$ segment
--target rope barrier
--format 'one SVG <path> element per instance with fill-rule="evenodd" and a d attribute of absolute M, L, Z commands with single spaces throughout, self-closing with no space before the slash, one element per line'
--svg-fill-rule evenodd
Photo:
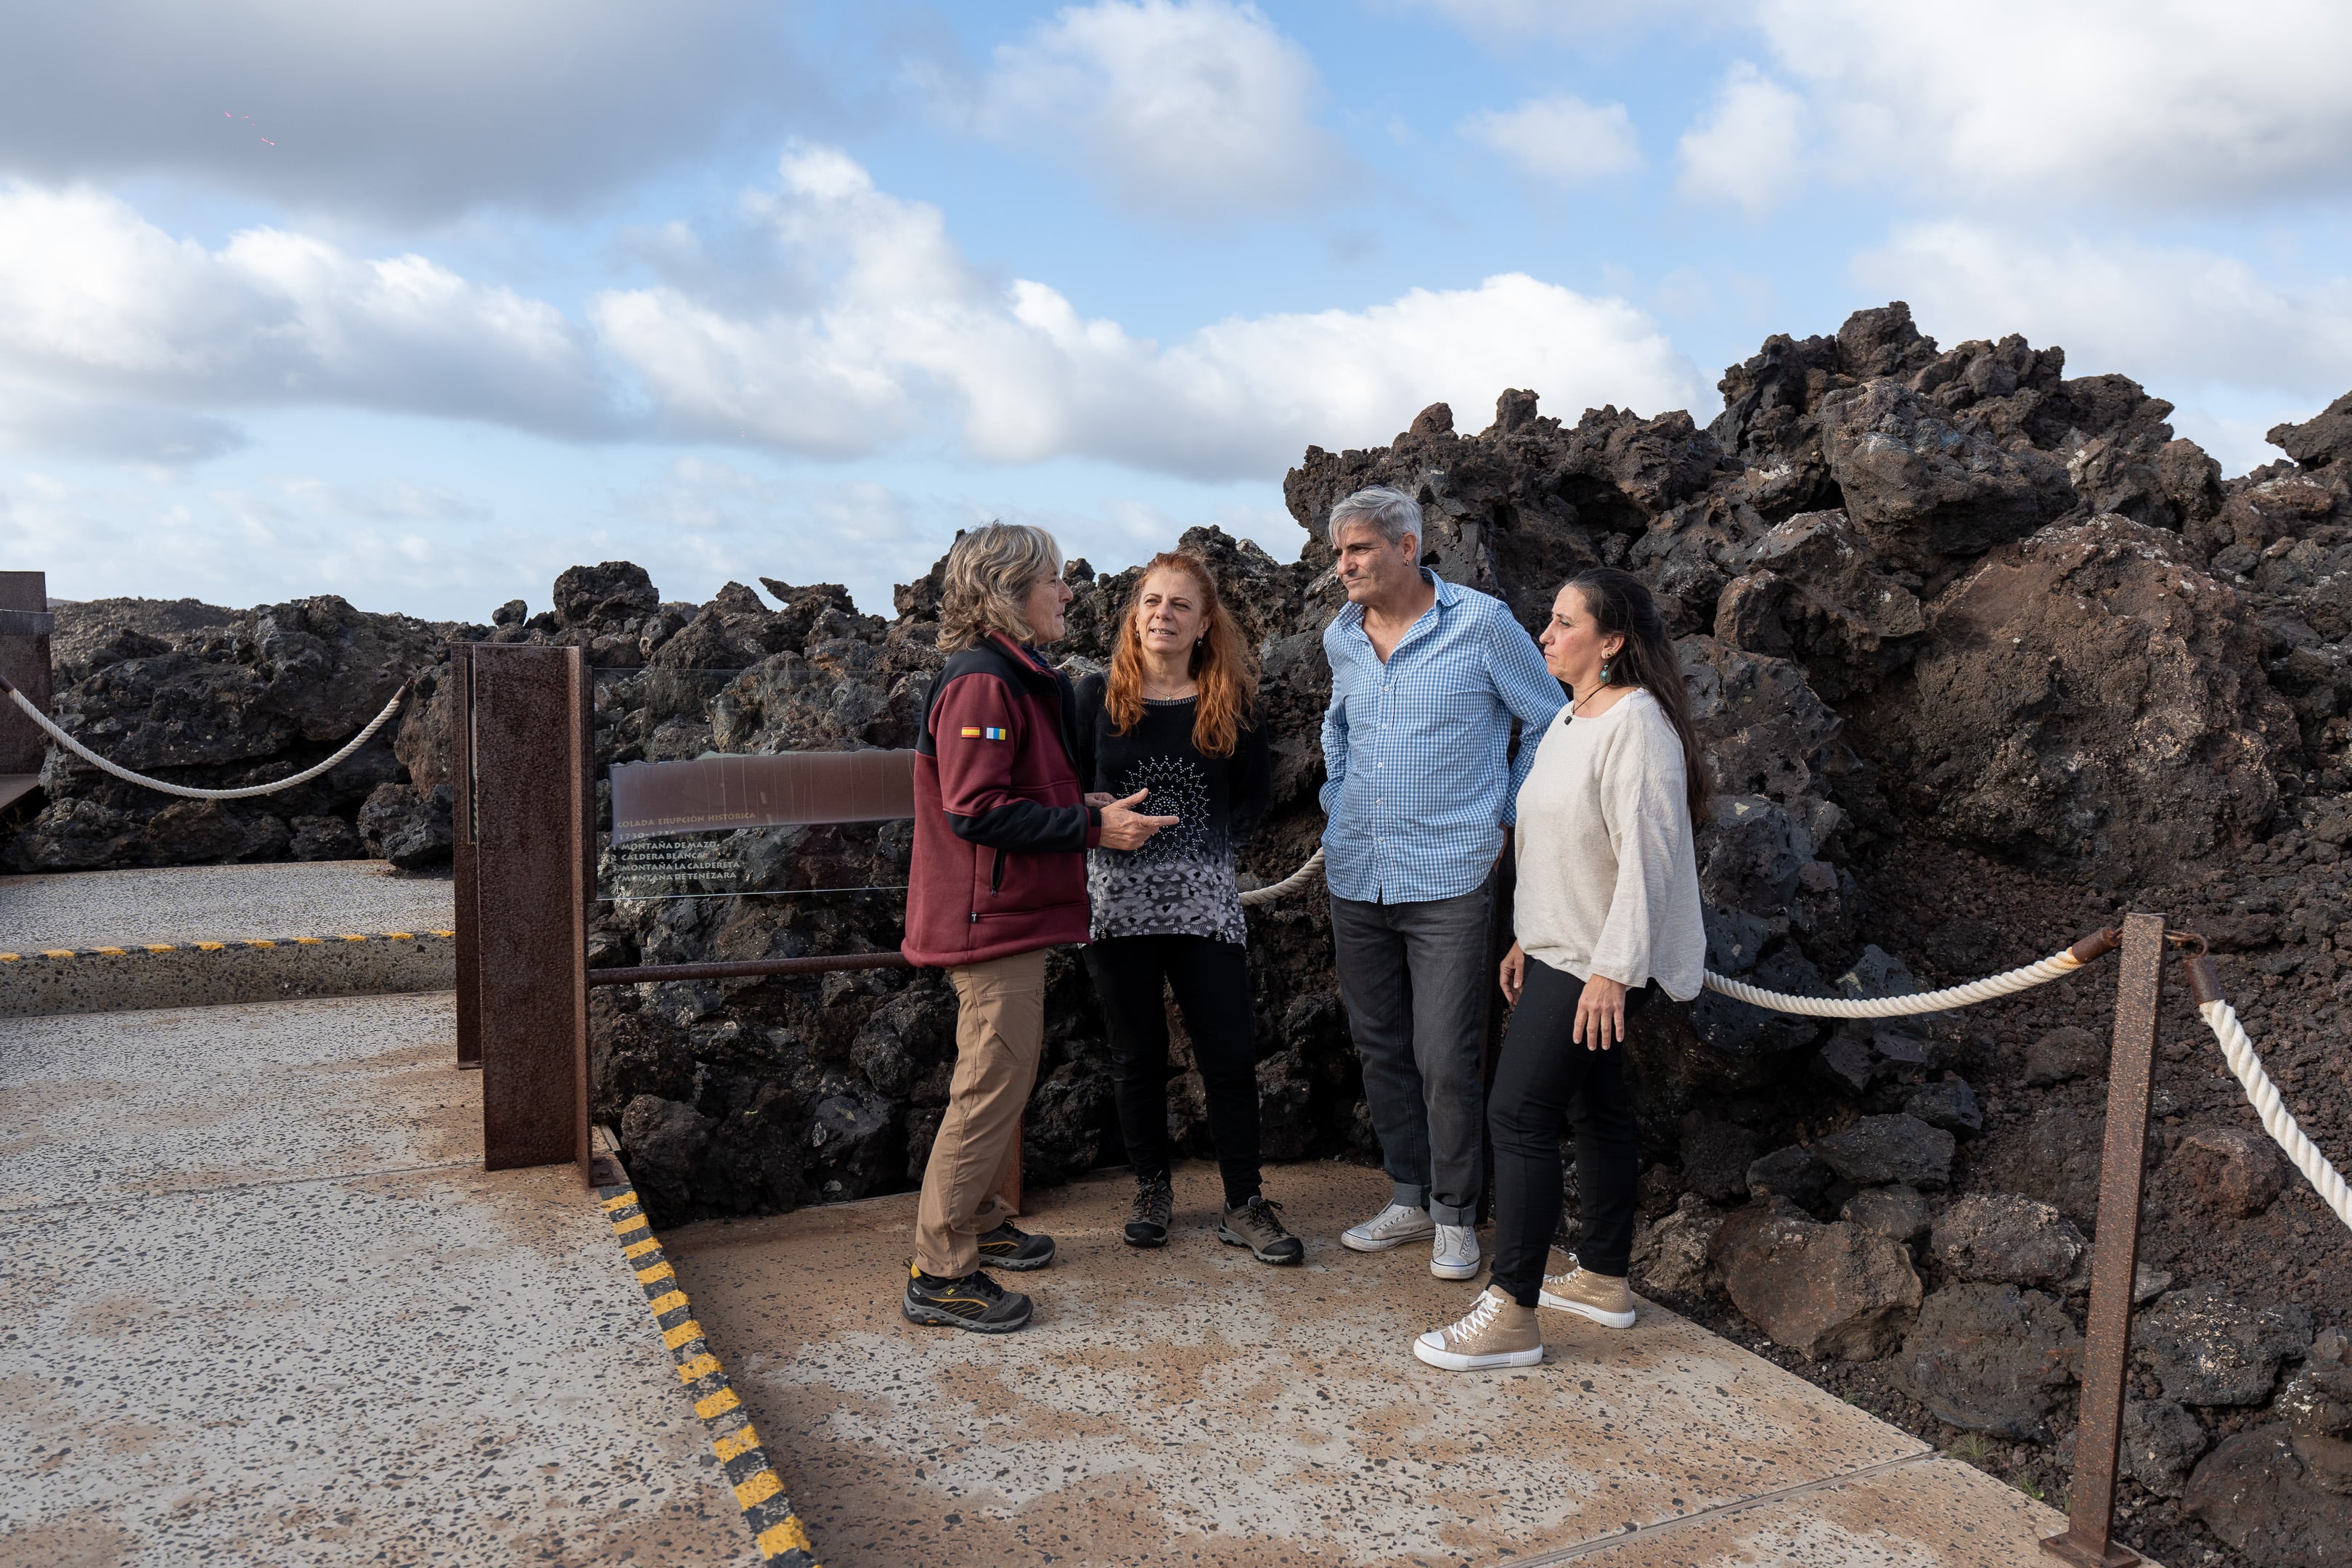
<path fill-rule="evenodd" d="M 87 763 L 124 782 L 184 798 L 215 800 L 248 798 L 278 792 L 320 776 L 356 752 L 395 715 L 411 689 L 404 681 L 383 710 L 346 745 L 325 760 L 296 774 L 268 784 L 229 789 L 207 789 L 178 784 L 142 775 L 98 755 L 53 721 L 12 684 L 0 678 L 0 686 L 15 705 L 58 743 Z"/>
<path fill-rule="evenodd" d="M 2342 1222 L 2352 1228 L 2352 1189 L 2297 1124 L 2259 1059 L 2233 1008 L 2222 995 L 2217 972 L 2201 937 L 2187 937 L 2200 949 L 2188 960 L 2187 970 L 2191 995 L 2200 1016 L 2211 1030 L 2233 1075 L 2237 1078 L 2266 1131 Z"/>
<path fill-rule="evenodd" d="M 1958 985 L 1930 992 L 1880 998 L 1812 998 L 1775 993 L 1706 971 L 1704 987 L 1755 1006 L 1794 1015 L 1847 1019 L 1910 1016 L 1977 1004 L 2036 987 L 2071 973 L 2112 947 L 2112 943 L 2086 954 L 2080 949 L 2101 941 L 2104 932 L 2032 964 Z"/>
<path fill-rule="evenodd" d="M 1324 864 L 1324 851 L 1318 847 L 1308 859 L 1296 871 L 1279 882 L 1262 888 L 1244 891 L 1240 894 L 1240 902 L 1246 907 L 1253 907 L 1272 901 L 1295 889 L 1312 877 Z"/>

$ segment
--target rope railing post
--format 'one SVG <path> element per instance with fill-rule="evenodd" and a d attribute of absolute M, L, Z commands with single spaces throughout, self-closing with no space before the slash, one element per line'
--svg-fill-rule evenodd
<path fill-rule="evenodd" d="M 2110 1540 L 2140 1223 L 2140 1209 L 2166 927 L 2162 915 L 2131 914 L 2123 926 L 2087 1325 L 2068 1530 L 2041 1542 L 2043 1552 L 2083 1568 L 2116 1568 L 2143 1561 L 2139 1554 Z"/>

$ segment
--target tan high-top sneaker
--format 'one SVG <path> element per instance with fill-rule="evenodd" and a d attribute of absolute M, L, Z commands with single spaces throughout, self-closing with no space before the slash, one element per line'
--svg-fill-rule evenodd
<path fill-rule="evenodd" d="M 1636 1316 L 1633 1296 L 1625 1278 L 1598 1275 L 1577 1265 L 1571 1256 L 1568 1273 L 1545 1275 L 1539 1296 L 1540 1306 L 1573 1312 L 1609 1328 L 1621 1329 L 1632 1327 Z"/>
<path fill-rule="evenodd" d="M 1449 1370 L 1472 1370 L 1538 1364 L 1543 1353 L 1537 1311 L 1516 1303 L 1499 1289 L 1489 1286 L 1465 1317 L 1443 1329 L 1429 1331 L 1417 1338 L 1412 1347 L 1415 1357 L 1429 1364 Z"/>

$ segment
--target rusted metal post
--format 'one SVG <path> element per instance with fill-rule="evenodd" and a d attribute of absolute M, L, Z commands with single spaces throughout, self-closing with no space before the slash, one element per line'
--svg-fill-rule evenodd
<path fill-rule="evenodd" d="M 472 748 L 473 708 L 471 644 L 451 643 L 446 679 L 451 683 L 450 723 L 451 763 L 450 782 L 453 789 L 453 860 L 456 987 L 457 1066 L 462 1069 L 478 1069 L 481 1064 L 480 1006 L 478 982 L 478 921 Z"/>
<path fill-rule="evenodd" d="M 593 1153 L 586 1121 L 586 917 L 589 817 L 579 782 L 591 769 L 581 708 L 589 699 L 588 673 L 578 648 L 483 644 L 471 648 L 470 805 L 467 814 L 474 855 L 476 980 L 483 1083 L 485 1167 L 493 1170 L 573 1161 L 586 1178 Z"/>
<path fill-rule="evenodd" d="M 2145 1157 L 2165 942 L 2165 921 L 2161 915 L 2132 914 L 2124 922 L 2103 1152 L 2081 1403 L 2067 1531 L 2042 1542 L 2043 1552 L 2084 1568 L 2117 1568 L 2146 1560 L 2110 1540 L 2130 1334 Z"/>
<path fill-rule="evenodd" d="M 50 712 L 52 691 L 50 642 L 54 621 L 47 603 L 45 573 L 37 571 L 0 571 L 0 673 L 42 712 Z M 48 742 L 40 729 L 8 702 L 0 700 L 0 808 L 37 788 Z"/>

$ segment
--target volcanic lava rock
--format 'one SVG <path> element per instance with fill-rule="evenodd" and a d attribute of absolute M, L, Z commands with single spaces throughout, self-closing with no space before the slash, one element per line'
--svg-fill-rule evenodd
<path fill-rule="evenodd" d="M 2016 1438 L 2045 1440 L 2047 1417 L 2075 1374 L 2082 1338 L 2056 1298 L 2008 1284 L 1963 1283 L 1947 1286 L 1927 1297 L 1895 1364 L 1896 1381 L 1941 1419 L 1959 1427 Z"/>
<path fill-rule="evenodd" d="M 2185 1492 L 2184 1506 L 2221 1540 L 2258 1568 L 2318 1568 L 2352 1562 L 2352 1466 L 2332 1449 L 2304 1453 L 2306 1442 L 2284 1426 L 2271 1423 L 2226 1436 L 2195 1468 Z"/>
<path fill-rule="evenodd" d="M 2180 1167 L 2189 1184 L 2219 1212 L 2235 1217 L 2248 1217 L 2264 1212 L 2282 1193 L 2293 1171 L 2266 1133 L 2234 1128 L 2200 1127 L 2186 1131 L 2170 1161 Z"/>
<path fill-rule="evenodd" d="M 2028 1050 L 2023 1081 L 2029 1086 L 2041 1086 L 2105 1074 L 2109 1055 L 2106 1044 L 2087 1030 L 2069 1026 L 2049 1030 L 2037 1037 Z"/>
<path fill-rule="evenodd" d="M 1663 1290 L 1689 1291 L 1704 1289 L 1709 1276 L 1709 1247 L 1723 1222 L 1724 1215 L 1693 1192 L 1682 1195 L 1675 1210 L 1638 1233 L 1633 1254 L 1633 1267 L 1648 1283 Z"/>
<path fill-rule="evenodd" d="M 1870 1360 L 1890 1350 L 1920 1301 L 1922 1287 L 1906 1248 L 1886 1237 L 1846 1223 L 1821 1224 L 1783 1200 L 1774 1198 L 1734 1212 L 1724 1219 L 1709 1246 L 1709 1258 L 1737 1307 L 1777 1342 L 1809 1357 Z"/>
<path fill-rule="evenodd" d="M 1955 1199 L 1935 1220 L 1931 1246 L 1937 1260 L 1954 1279 L 2031 1286 L 2059 1285 L 2074 1273 L 2090 1244 L 2053 1206 L 2017 1194 L 1968 1194 Z"/>
<path fill-rule="evenodd" d="M 1954 1135 L 1906 1113 L 1864 1117 L 1850 1126 L 1814 1142 L 1813 1152 L 1842 1177 L 1862 1186 L 1899 1183 L 1916 1187 L 1941 1188 L 1948 1184 L 1955 1146 Z"/>
<path fill-rule="evenodd" d="M 2166 1397 L 2191 1405 L 2244 1405 L 2263 1404 L 2272 1394 L 2282 1360 L 2301 1355 L 2314 1342 L 2308 1310 L 2293 1303 L 2260 1308 L 2241 1307 L 2220 1284 L 2206 1283 L 2169 1292 L 2134 1321 L 2131 1342 L 2135 1359 L 2157 1378 Z"/>
<path fill-rule="evenodd" d="M 1746 1173 L 1747 1191 L 1757 1199 L 1777 1194 L 1800 1208 L 1810 1208 L 1821 1201 L 1836 1174 L 1811 1149 L 1791 1144 L 1765 1155 L 1751 1163 Z"/>
<path fill-rule="evenodd" d="M 1841 1219 L 1899 1243 L 1907 1243 L 1929 1232 L 1932 1216 L 1926 1199 L 1914 1188 L 1899 1185 L 1864 1188 L 1848 1198 L 1841 1208 Z"/>

